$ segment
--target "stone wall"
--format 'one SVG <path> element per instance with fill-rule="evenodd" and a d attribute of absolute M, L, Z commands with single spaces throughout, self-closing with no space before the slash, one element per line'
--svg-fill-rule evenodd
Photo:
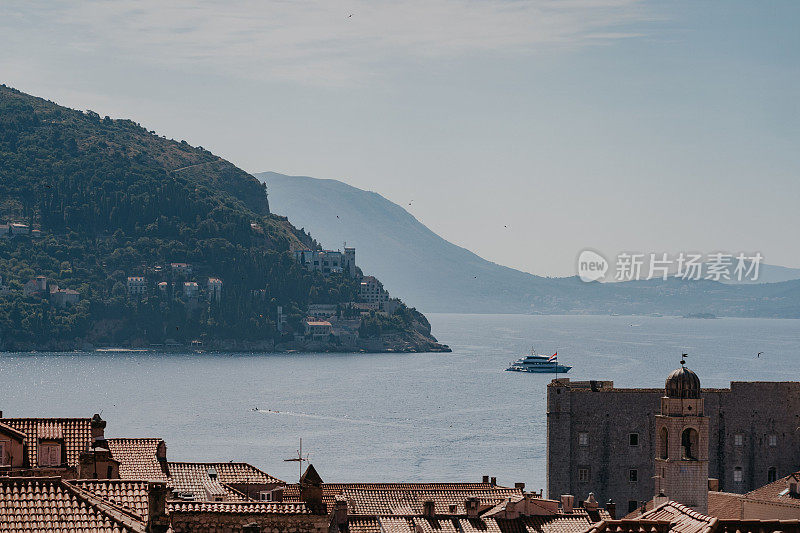
<path fill-rule="evenodd" d="M 547 470 L 548 498 L 557 498 L 562 494 L 572 494 L 582 500 L 592 490 L 601 503 L 613 498 L 621 515 L 627 513 L 629 502 L 650 500 L 654 495 L 655 417 L 660 411 L 660 399 L 664 394 L 663 389 L 615 389 L 612 382 L 575 382 L 562 378 L 550 383 L 547 394 Z M 720 479 L 720 491 L 743 493 L 767 484 L 771 467 L 778 478 L 795 471 L 800 463 L 800 382 L 732 382 L 730 389 L 703 389 L 702 396 L 705 401 L 705 415 L 709 417 L 709 477 Z M 734 481 L 734 470 L 741 467 L 742 482 Z M 579 479 L 579 469 L 588 469 L 588 479 Z M 638 481 L 630 482 L 631 469 L 638 471 Z M 631 445 L 630 433 L 638 434 L 637 445 Z M 741 446 L 737 442 L 736 435 L 741 435 Z M 580 433 L 586 434 L 582 444 Z"/>

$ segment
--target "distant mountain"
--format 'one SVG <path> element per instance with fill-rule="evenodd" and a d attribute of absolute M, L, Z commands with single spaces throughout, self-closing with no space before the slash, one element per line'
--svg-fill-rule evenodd
<path fill-rule="evenodd" d="M 335 180 L 327 180 L 265 172 L 255 175 L 267 184 L 273 211 L 288 216 L 296 225 L 310 232 L 326 247 L 340 247 L 344 241 L 357 248 L 357 262 L 362 269 L 379 277 L 389 291 L 406 300 L 408 304 L 430 312 L 513 313 L 658 313 L 676 315 L 710 313 L 720 316 L 743 316 L 800 317 L 800 281 L 754 285 L 723 284 L 707 281 L 658 280 L 623 283 L 584 283 L 575 278 L 548 278 L 536 276 L 491 262 L 438 236 L 401 207 L 374 192 L 365 191 Z M 789 278 L 792 274 L 780 266 L 764 269 L 765 279 L 777 275 Z"/>

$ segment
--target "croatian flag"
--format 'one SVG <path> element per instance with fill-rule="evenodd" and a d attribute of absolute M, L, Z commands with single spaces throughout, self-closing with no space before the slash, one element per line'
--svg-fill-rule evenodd
<path fill-rule="evenodd" d="M 555 353 L 549 357 L 548 362 L 553 362 L 557 361 L 557 352 Z"/>

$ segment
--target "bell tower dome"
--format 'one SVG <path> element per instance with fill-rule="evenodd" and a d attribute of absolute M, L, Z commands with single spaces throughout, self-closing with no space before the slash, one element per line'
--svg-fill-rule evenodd
<path fill-rule="evenodd" d="M 655 425 L 656 433 L 656 451 L 655 464 L 656 494 L 663 494 L 668 498 L 688 506 L 701 513 L 707 513 L 708 491 L 708 453 L 709 449 L 708 432 L 709 419 L 704 414 L 704 401 L 701 397 L 700 380 L 694 372 L 685 366 L 685 359 L 681 359 L 681 367 L 670 373 L 665 382 L 665 394 L 661 399 L 661 412 L 656 417 Z"/>

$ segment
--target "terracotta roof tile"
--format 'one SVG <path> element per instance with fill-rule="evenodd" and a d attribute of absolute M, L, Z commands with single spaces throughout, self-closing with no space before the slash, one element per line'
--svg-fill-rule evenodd
<path fill-rule="evenodd" d="M 800 486 L 800 472 L 789 475 L 745 494 L 746 498 L 756 500 L 778 502 L 800 506 L 800 499 L 789 494 L 789 483 L 798 483 Z"/>
<path fill-rule="evenodd" d="M 673 501 L 671 501 L 660 505 L 642 515 L 641 519 L 647 520 L 664 521 L 668 521 L 672 523 L 672 531 L 676 533 L 706 533 L 711 532 L 718 519 L 700 513 L 693 510 L 688 507 Z"/>
<path fill-rule="evenodd" d="M 109 449 L 114 459 L 120 462 L 119 474 L 121 479 L 165 481 L 169 481 L 168 472 L 165 462 L 159 461 L 157 454 L 159 446 L 164 445 L 163 440 L 156 438 L 115 438 L 107 440 Z"/>
<path fill-rule="evenodd" d="M 232 484 L 244 484 L 248 483 L 269 484 L 279 484 L 283 482 L 249 464 L 240 462 L 200 463 L 178 462 L 169 462 L 170 481 L 175 490 L 181 493 L 191 493 L 199 500 L 205 498 L 208 488 L 212 492 L 231 500 L 247 500 L 245 496 L 227 485 Z M 216 475 L 216 483 L 212 483 L 209 472 L 212 468 Z"/>
<path fill-rule="evenodd" d="M 77 491 L 57 478 L 0 478 L 0 529 L 5 533 L 27 533 L 57 531 L 64 533 L 73 532 L 113 533 L 144 532 L 144 524 L 138 521 L 124 521 L 85 498 Z"/>
<path fill-rule="evenodd" d="M 91 493 L 96 497 L 112 503 L 130 512 L 145 522 L 148 517 L 149 498 L 148 493 L 148 481 L 120 480 L 92 480 L 73 480 L 66 482 L 77 488 Z"/>
<path fill-rule="evenodd" d="M 743 495 L 724 492 L 709 491 L 708 496 L 708 514 L 714 517 L 724 519 L 739 519 L 743 518 Z"/>
<path fill-rule="evenodd" d="M 3 433 L 7 434 L 12 435 L 19 440 L 23 442 L 27 436 L 25 433 L 16 429 L 15 428 L 5 424 L 0 420 L 0 433 Z"/>
<path fill-rule="evenodd" d="M 522 517 L 511 520 L 491 518 L 468 518 L 461 516 L 427 518 L 419 516 L 396 516 L 350 517 L 348 525 L 349 533 L 511 533 L 583 533 L 592 524 L 586 513 L 573 515 L 538 516 Z"/>
<path fill-rule="evenodd" d="M 521 496 L 521 489 L 497 488 L 478 490 L 388 490 L 382 489 L 376 490 L 354 489 L 346 488 L 339 494 L 348 501 L 348 510 L 349 514 L 370 515 L 417 515 L 422 514 L 424 501 L 434 501 L 436 513 L 459 514 L 467 514 L 463 504 L 468 497 L 477 497 L 482 505 L 495 505 L 500 503 L 510 496 Z"/>
<path fill-rule="evenodd" d="M 168 509 L 170 513 L 217 513 L 240 514 L 282 514 L 287 515 L 310 514 L 312 513 L 304 503 L 270 502 L 242 501 L 210 502 L 201 502 L 172 500 L 168 502 Z"/>
<path fill-rule="evenodd" d="M 28 452 L 29 467 L 38 467 L 38 444 L 40 439 L 63 439 L 66 450 L 66 462 L 69 466 L 78 467 L 80 453 L 88 449 L 92 442 L 91 431 L 91 418 L 3 418 L 1 422 L 27 435 L 25 442 Z"/>

